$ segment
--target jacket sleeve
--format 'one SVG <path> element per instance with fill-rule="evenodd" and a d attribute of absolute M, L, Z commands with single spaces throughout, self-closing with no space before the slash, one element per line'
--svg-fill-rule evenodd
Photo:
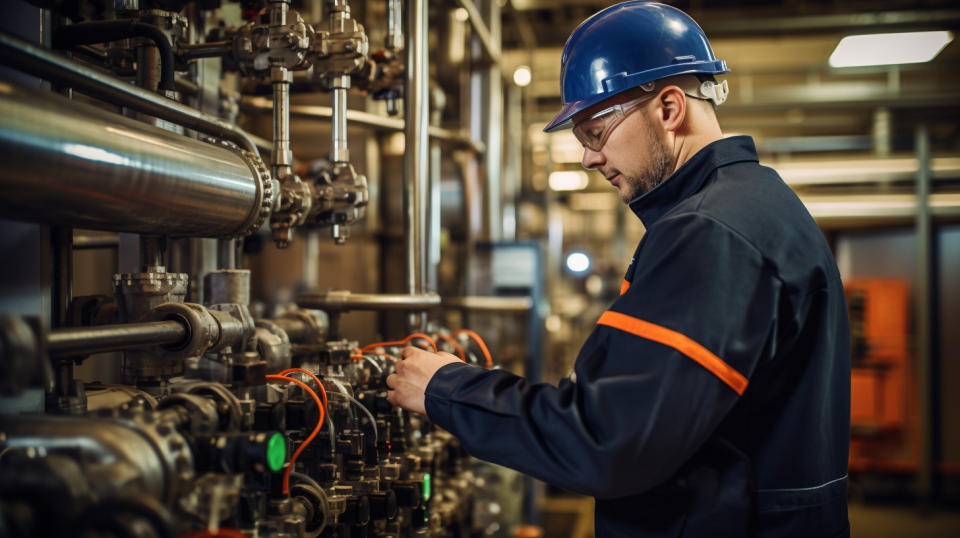
<path fill-rule="evenodd" d="M 426 389 L 426 411 L 432 421 L 457 436 L 473 456 L 515 469 L 566 489 L 606 499 L 641 493 L 665 481 L 699 449 L 748 387 L 750 375 L 762 357 L 772 355 L 777 299 L 781 284 L 753 246 L 728 227 L 702 215 L 685 214 L 665 217 L 650 229 L 635 262 L 636 266 L 630 286 L 607 311 L 579 353 L 573 376 L 556 387 L 545 383 L 533 384 L 506 371 L 488 371 L 463 364 L 448 364 L 436 373 Z"/>

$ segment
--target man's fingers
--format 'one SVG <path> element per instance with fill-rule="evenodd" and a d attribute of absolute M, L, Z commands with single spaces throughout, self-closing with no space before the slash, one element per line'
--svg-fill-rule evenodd
<path fill-rule="evenodd" d="M 398 375 L 394 373 L 388 376 L 385 381 L 388 389 L 388 393 L 396 388 L 395 385 Z"/>

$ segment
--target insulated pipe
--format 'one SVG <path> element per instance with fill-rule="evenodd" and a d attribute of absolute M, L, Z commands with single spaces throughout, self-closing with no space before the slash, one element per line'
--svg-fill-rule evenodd
<path fill-rule="evenodd" d="M 427 74 L 428 54 L 426 35 L 428 5 L 425 0 L 409 0 L 408 19 L 405 49 L 406 53 L 405 86 L 405 140 L 403 204 L 404 208 L 404 233 L 407 258 L 406 263 L 406 286 L 408 294 L 417 295 L 424 293 L 426 286 L 424 269 L 426 265 L 425 226 L 428 189 L 428 114 L 429 110 Z M 408 320 L 409 330 L 421 330 L 425 320 L 423 315 L 414 315 Z"/>
<path fill-rule="evenodd" d="M 171 320 L 165 321 L 71 328 L 53 330 L 48 334 L 47 349 L 52 357 L 65 357 L 112 351 L 136 349 L 149 346 L 167 344 L 178 344 L 187 338 L 187 329 L 183 323 Z"/>
<path fill-rule="evenodd" d="M 132 20 L 113 20 L 105 21 L 84 22 L 60 27 L 55 31 L 53 39 L 53 47 L 62 49 L 71 48 L 78 45 L 85 45 L 102 43 L 136 37 L 143 37 L 151 40 L 159 51 L 161 72 L 160 77 L 159 88 L 163 90 L 174 90 L 175 59 L 172 47 L 168 38 L 158 27 Z"/>
<path fill-rule="evenodd" d="M 228 237 L 245 234 L 257 228 L 266 216 L 270 198 L 264 194 L 269 181 L 256 161 L 238 151 L 192 139 L 50 93 L 24 89 L 0 81 L 0 215 L 59 226 L 173 236 Z"/>
<path fill-rule="evenodd" d="M 147 115 L 163 119 L 203 133 L 234 142 L 258 158 L 260 154 L 254 139 L 246 132 L 234 125 L 123 81 L 77 63 L 69 59 L 17 38 L 0 33 L 0 62 L 24 72 L 60 85 L 73 88 L 81 92 L 109 103 L 129 108 Z"/>

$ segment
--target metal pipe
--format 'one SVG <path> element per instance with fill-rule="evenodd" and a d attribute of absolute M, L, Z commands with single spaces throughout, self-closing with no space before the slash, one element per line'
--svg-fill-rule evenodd
<path fill-rule="evenodd" d="M 290 123 L 289 108 L 290 90 L 289 71 L 281 67 L 273 69 L 276 77 L 272 83 L 273 91 L 273 143 L 272 170 L 274 177 L 280 179 L 288 175 L 292 166 L 292 154 L 290 138 Z"/>
<path fill-rule="evenodd" d="M 459 5 L 465 9 L 468 15 L 468 19 L 487 56 L 493 64 L 498 65 L 501 63 L 500 36 L 495 34 L 494 29 L 488 27 L 475 3 L 470 0 L 456 0 Z M 499 13 L 499 5 L 495 1 L 491 3 L 496 5 Z M 491 21 L 491 25 L 500 23 Z"/>
<path fill-rule="evenodd" d="M 56 225 L 160 235 L 224 237 L 242 235 L 257 227 L 265 216 L 263 212 L 265 175 L 259 172 L 255 163 L 236 151 L 186 137 L 53 94 L 25 89 L 0 81 L 0 213 L 10 217 Z"/>
<path fill-rule="evenodd" d="M 176 54 L 187 60 L 226 56 L 232 54 L 233 48 L 233 41 L 218 41 L 216 42 L 209 42 L 193 44 L 178 44 Z"/>
<path fill-rule="evenodd" d="M 124 81 L 79 64 L 69 59 L 17 38 L 0 33 L 0 57 L 4 64 L 24 72 L 66 87 L 71 87 L 86 94 L 112 104 L 129 108 L 145 114 L 163 119 L 237 144 L 254 155 L 259 159 L 260 155 L 257 146 L 248 134 L 236 126 L 159 95 L 134 86 Z"/>
<path fill-rule="evenodd" d="M 387 117 L 359 110 L 347 109 L 346 118 L 351 125 L 368 127 L 385 132 L 399 132 L 405 130 L 405 120 Z M 487 149 L 481 140 L 471 138 L 468 132 L 448 129 L 432 125 L 428 125 L 428 133 L 431 139 L 455 144 L 471 150 L 482 155 Z M 291 116 L 305 119 L 330 121 L 333 115 L 333 108 L 328 106 L 302 105 L 290 106 Z M 269 100 L 259 97 L 245 98 L 241 105 L 244 109 L 258 111 L 268 111 L 272 109 L 272 104 Z"/>
<path fill-rule="evenodd" d="M 136 37 L 142 37 L 150 40 L 154 45 L 159 57 L 160 71 L 159 88 L 163 90 L 175 90 L 175 60 L 173 50 L 168 38 L 158 27 L 133 20 L 110 20 L 77 23 L 60 27 L 55 31 L 53 39 L 53 47 L 58 49 L 71 48 L 75 46 L 102 43 Z M 144 69 L 144 65 L 139 68 Z"/>
<path fill-rule="evenodd" d="M 934 417 L 937 385 L 939 380 L 933 368 L 933 323 L 935 318 L 933 312 L 933 235 L 929 202 L 930 190 L 930 149 L 929 134 L 926 126 L 921 124 L 915 130 L 915 148 L 917 163 L 915 228 L 917 240 L 916 261 L 917 280 L 916 325 L 917 378 L 919 401 L 919 416 L 918 433 L 920 449 L 917 489 L 920 498 L 925 504 L 933 501 L 936 488 L 936 473 L 937 435 Z"/>
<path fill-rule="evenodd" d="M 387 51 L 397 51 L 401 49 L 404 41 L 404 37 L 402 27 L 402 11 L 401 0 L 387 0 L 387 33 L 385 43 Z"/>
<path fill-rule="evenodd" d="M 49 332 L 47 343 L 47 349 L 51 357 L 65 357 L 112 351 L 136 349 L 148 346 L 181 343 L 187 338 L 187 329 L 181 321 L 165 321 L 57 329 Z"/>
<path fill-rule="evenodd" d="M 303 308 L 342 312 L 353 310 L 373 310 L 377 311 L 388 310 L 424 310 L 440 305 L 440 296 L 435 293 L 411 294 L 372 294 L 354 293 L 344 290 L 331 290 L 329 291 L 305 292 L 298 295 L 296 301 L 297 305 Z"/>
<path fill-rule="evenodd" d="M 425 214 L 428 179 L 428 118 L 429 108 L 427 70 L 428 62 L 428 48 L 426 38 L 428 7 L 426 0 L 409 0 L 408 19 L 405 48 L 406 52 L 405 87 L 404 97 L 405 105 L 405 140 L 403 204 L 404 208 L 404 230 L 406 253 L 406 290 L 411 295 L 419 295 L 425 291 L 426 250 L 424 246 L 426 229 Z M 412 315 L 408 320 L 408 328 L 412 332 L 423 328 L 425 317 L 421 315 Z"/>
<path fill-rule="evenodd" d="M 350 86 L 350 75 L 345 75 L 333 76 L 331 81 L 332 105 L 331 144 L 329 159 L 332 163 L 346 163 L 350 160 L 347 134 L 347 99 Z"/>
<path fill-rule="evenodd" d="M 519 297 L 479 296 L 464 296 L 462 297 L 445 297 L 442 302 L 444 307 L 449 308 L 477 311 L 502 312 L 528 312 L 533 306 L 533 299 L 527 296 Z"/>
<path fill-rule="evenodd" d="M 117 249 L 119 245 L 119 237 L 117 233 L 103 232 L 105 233 L 75 232 L 73 238 L 73 250 L 80 250 L 105 249 Z"/>

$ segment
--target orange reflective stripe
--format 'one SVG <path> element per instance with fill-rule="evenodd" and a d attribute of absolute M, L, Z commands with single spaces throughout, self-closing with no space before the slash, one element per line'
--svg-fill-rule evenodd
<path fill-rule="evenodd" d="M 631 283 L 629 281 L 625 280 L 621 283 L 620 290 L 620 295 L 622 295 L 626 293 L 629 288 Z"/>
<path fill-rule="evenodd" d="M 688 337 L 676 331 L 617 312 L 607 311 L 600 318 L 596 324 L 609 326 L 673 348 L 695 361 L 712 373 L 729 386 L 740 396 L 748 385 L 748 380 L 740 373 L 717 356 L 701 345 Z"/>

